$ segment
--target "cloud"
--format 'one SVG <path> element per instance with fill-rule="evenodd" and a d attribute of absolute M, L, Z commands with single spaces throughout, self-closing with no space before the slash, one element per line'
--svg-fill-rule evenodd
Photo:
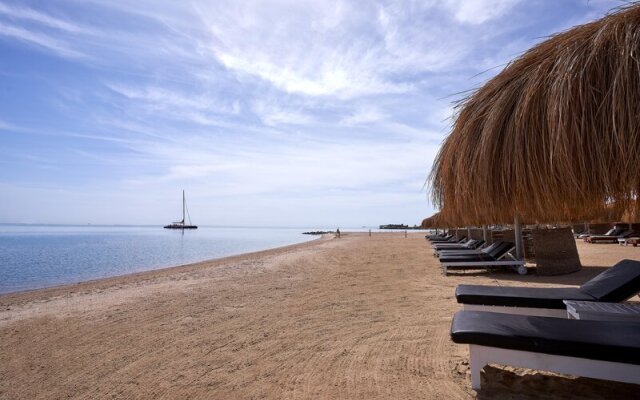
<path fill-rule="evenodd" d="M 349 126 L 354 125 L 367 124 L 377 122 L 386 119 L 387 117 L 386 113 L 374 106 L 366 106 L 357 109 L 352 113 L 348 116 L 343 118 L 341 121 L 342 124 Z"/>
<path fill-rule="evenodd" d="M 157 110 L 164 111 L 178 108 L 183 109 L 212 111 L 219 114 L 224 113 L 237 114 L 239 111 L 239 105 L 235 103 L 229 104 L 222 104 L 212 95 L 193 93 L 188 94 L 166 88 L 154 86 L 139 87 L 129 86 L 113 83 L 107 83 L 106 86 L 113 91 L 131 100 L 144 103 Z"/>
<path fill-rule="evenodd" d="M 76 34 L 96 34 L 97 32 L 93 29 L 78 25 L 63 19 L 56 18 L 47 14 L 25 7 L 10 6 L 6 4 L 0 3 L 0 14 L 15 19 L 19 19 L 31 21 L 52 28 Z"/>
<path fill-rule="evenodd" d="M 82 53 L 73 49 L 64 42 L 48 36 L 44 34 L 37 33 L 0 22 L 0 35 L 16 39 L 48 50 L 62 57 L 75 59 L 87 57 Z"/>
<path fill-rule="evenodd" d="M 294 109 L 286 109 L 276 103 L 265 100 L 260 100 L 255 103 L 253 109 L 263 123 L 269 126 L 275 126 L 283 124 L 296 125 L 304 125 L 309 124 L 315 121 L 314 117 L 302 111 Z"/>
<path fill-rule="evenodd" d="M 512 8 L 518 4 L 520 0 L 447 0 L 445 4 L 458 22 L 475 25 L 484 23 L 502 16 Z"/>
<path fill-rule="evenodd" d="M 381 94 L 399 94 L 415 90 L 414 83 L 400 76 L 408 71 L 412 74 L 444 68 L 459 57 L 464 42 L 456 40 L 454 35 L 445 42 L 436 39 L 434 34 L 452 28 L 444 24 L 423 24 L 411 11 L 392 6 L 387 7 L 343 2 L 303 2 L 280 12 L 269 3 L 258 2 L 252 7 L 227 3 L 218 7 L 200 11 L 200 16 L 211 34 L 210 49 L 220 63 L 230 70 L 239 74 L 257 77 L 285 92 L 310 96 L 330 96 L 345 99 Z M 426 7 L 417 12 L 427 13 L 432 11 Z M 249 36 L 258 40 L 246 40 Z M 237 21 L 233 25 L 227 21 Z"/>

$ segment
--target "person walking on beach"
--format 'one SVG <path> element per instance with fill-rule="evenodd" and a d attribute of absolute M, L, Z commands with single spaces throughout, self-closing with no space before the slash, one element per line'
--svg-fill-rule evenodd
<path fill-rule="evenodd" d="M 340 232 L 339 228 L 337 228 L 336 233 L 337 237 L 340 238 Z"/>

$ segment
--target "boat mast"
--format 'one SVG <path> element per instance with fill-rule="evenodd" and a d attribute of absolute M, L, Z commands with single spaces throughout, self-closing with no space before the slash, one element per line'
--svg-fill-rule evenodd
<path fill-rule="evenodd" d="M 184 226 L 185 220 L 185 193 L 183 189 L 183 214 L 182 223 Z"/>

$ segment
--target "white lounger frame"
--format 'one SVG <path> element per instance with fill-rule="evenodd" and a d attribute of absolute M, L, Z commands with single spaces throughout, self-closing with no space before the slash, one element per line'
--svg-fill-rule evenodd
<path fill-rule="evenodd" d="M 500 306 L 467 304 L 463 304 L 463 309 L 466 311 L 482 311 L 489 312 L 535 316 L 554 317 L 567 319 L 568 315 L 566 309 L 554 309 L 544 308 L 522 307 Z"/>
<path fill-rule="evenodd" d="M 481 371 L 487 364 L 498 364 L 573 375 L 629 383 L 640 384 L 640 365 L 604 361 L 581 358 L 507 349 L 469 344 L 472 388 L 478 391 L 481 387 Z"/>

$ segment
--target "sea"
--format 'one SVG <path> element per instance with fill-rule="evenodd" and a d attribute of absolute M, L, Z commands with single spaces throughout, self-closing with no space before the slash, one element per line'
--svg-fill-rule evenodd
<path fill-rule="evenodd" d="M 22 225 L 0 224 L 0 294 L 74 283 L 191 263 L 299 243 L 314 239 L 318 236 L 302 235 L 303 231 L 323 229 L 317 228 L 208 227 L 202 226 L 195 230 L 171 230 L 156 226 L 98 226 Z"/>

